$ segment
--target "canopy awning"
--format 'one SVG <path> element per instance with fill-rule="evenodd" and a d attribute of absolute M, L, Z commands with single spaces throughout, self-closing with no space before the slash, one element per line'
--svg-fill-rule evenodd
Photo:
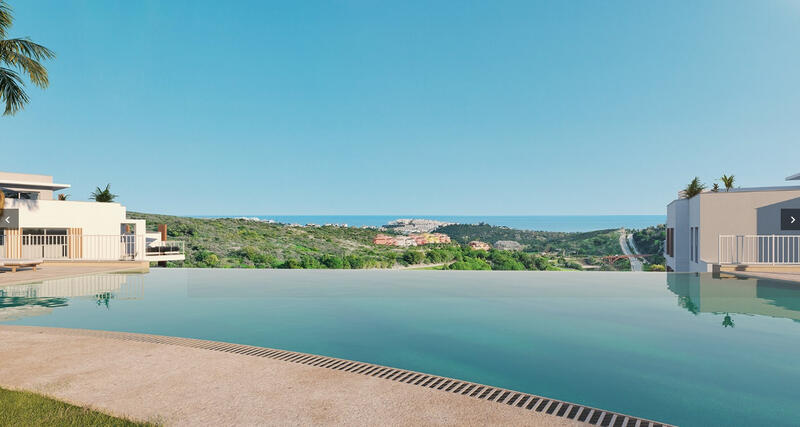
<path fill-rule="evenodd" d="M 9 187 L 16 189 L 47 190 L 51 190 L 55 191 L 65 189 L 71 186 L 68 184 L 48 183 L 46 182 L 26 181 L 0 180 L 0 187 L 5 188 Z"/>

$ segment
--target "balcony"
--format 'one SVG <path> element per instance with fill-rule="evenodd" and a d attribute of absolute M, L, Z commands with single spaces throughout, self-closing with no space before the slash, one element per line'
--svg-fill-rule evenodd
<path fill-rule="evenodd" d="M 719 235 L 719 265 L 800 265 L 800 235 Z"/>
<path fill-rule="evenodd" d="M 148 242 L 144 235 L 8 235 L 4 236 L 0 235 L 0 258 L 13 259 L 22 259 L 41 258 L 47 261 L 73 260 L 80 261 L 172 261 L 185 259 L 185 247 L 183 241 L 164 241 Z"/>

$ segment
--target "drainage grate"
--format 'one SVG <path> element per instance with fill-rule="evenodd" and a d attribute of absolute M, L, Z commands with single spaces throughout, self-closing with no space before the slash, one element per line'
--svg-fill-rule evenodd
<path fill-rule="evenodd" d="M 502 403 L 522 409 L 545 413 L 577 421 L 601 426 L 626 427 L 670 427 L 670 425 L 562 401 L 555 400 L 510 390 L 496 388 L 449 378 L 366 363 L 309 354 L 253 346 L 194 339 L 132 333 L 73 329 L 28 327 L 22 326 L 2 326 L 3 329 L 37 330 L 42 332 L 78 336 L 87 336 L 148 343 L 165 344 L 267 358 L 322 368 L 332 369 L 436 389 L 451 393 L 465 395 L 478 399 Z"/>

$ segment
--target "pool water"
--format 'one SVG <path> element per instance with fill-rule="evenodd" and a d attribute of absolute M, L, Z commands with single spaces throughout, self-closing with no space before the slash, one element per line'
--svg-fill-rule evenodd
<path fill-rule="evenodd" d="M 285 349 L 369 362 L 483 383 L 685 426 L 732 425 L 796 425 L 800 420 L 800 362 L 800 286 L 765 280 L 722 279 L 703 274 L 550 272 L 354 271 L 156 269 L 147 274 L 104 274 L 0 288 L 0 323 L 135 332 L 206 339 Z"/>

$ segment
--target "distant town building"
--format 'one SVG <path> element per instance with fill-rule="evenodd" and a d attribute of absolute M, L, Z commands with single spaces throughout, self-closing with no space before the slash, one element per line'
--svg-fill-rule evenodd
<path fill-rule="evenodd" d="M 445 234 L 441 233 L 420 233 L 418 234 L 413 234 L 409 236 L 415 240 L 418 245 L 435 244 L 450 243 L 451 241 L 450 237 Z"/>
<path fill-rule="evenodd" d="M 389 222 L 385 227 L 386 228 L 402 234 L 423 233 L 429 233 L 438 228 L 444 226 L 451 225 L 454 223 L 425 219 L 398 219 Z"/>
<path fill-rule="evenodd" d="M 380 233 L 373 239 L 373 243 L 377 245 L 396 246 L 400 247 L 419 246 L 430 244 L 450 243 L 451 241 L 450 237 L 445 234 L 439 233 L 423 233 L 406 236 L 402 235 L 392 236 Z"/>
<path fill-rule="evenodd" d="M 523 249 L 523 245 L 515 241 L 497 241 L 494 245 L 495 248 L 501 250 L 520 251 Z"/>
<path fill-rule="evenodd" d="M 488 243 L 480 241 L 469 241 L 468 246 L 474 250 L 480 250 L 487 251 L 491 249 L 491 247 Z"/>
<path fill-rule="evenodd" d="M 391 236 L 384 234 L 377 234 L 375 238 L 373 240 L 373 244 L 379 245 L 396 246 L 397 246 L 397 242 L 395 238 Z"/>
<path fill-rule="evenodd" d="M 402 236 L 396 236 L 395 239 L 396 242 L 396 246 L 400 247 L 404 247 L 417 246 L 417 242 L 416 241 L 413 237 L 409 236 L 404 236 L 400 235 Z"/>

